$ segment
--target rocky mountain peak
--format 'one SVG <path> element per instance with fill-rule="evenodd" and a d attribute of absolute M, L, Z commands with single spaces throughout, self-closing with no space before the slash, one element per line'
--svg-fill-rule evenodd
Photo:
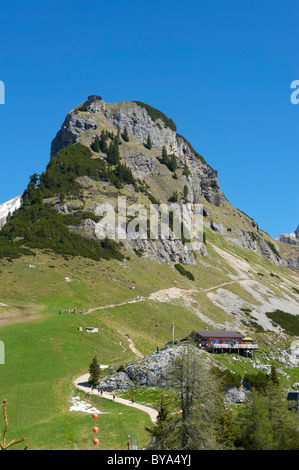
<path fill-rule="evenodd" d="M 202 198 L 217 206 L 225 205 L 226 199 L 220 189 L 216 171 L 210 167 L 203 157 L 196 152 L 185 138 L 177 133 L 175 123 L 162 112 L 150 106 L 140 102 L 130 102 L 108 103 L 101 101 L 95 102 L 87 101 L 70 111 L 65 119 L 51 146 L 51 159 L 55 156 L 60 149 L 65 147 L 71 142 L 80 142 L 85 145 L 90 146 L 96 135 L 100 135 L 101 131 L 106 130 L 123 133 L 125 129 L 130 137 L 130 141 L 124 149 L 123 156 L 126 163 L 131 169 L 135 177 L 143 179 L 150 175 L 154 175 L 160 171 L 160 165 L 157 159 L 161 157 L 163 146 L 166 150 L 167 154 L 174 155 L 178 158 L 178 167 L 190 175 L 189 182 L 192 191 L 188 191 L 193 197 L 193 202 L 199 203 Z M 145 148 L 149 138 L 151 143 L 151 151 Z"/>

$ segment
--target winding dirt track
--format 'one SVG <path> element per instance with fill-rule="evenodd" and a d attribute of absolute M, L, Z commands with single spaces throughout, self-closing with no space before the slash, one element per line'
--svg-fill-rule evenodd
<path fill-rule="evenodd" d="M 154 292 L 147 297 L 141 297 L 126 301 L 116 304 L 111 304 L 104 306 L 95 307 L 90 309 L 86 312 L 84 312 L 84 316 L 97 310 L 114 308 L 119 306 L 141 302 L 147 300 L 165 301 L 177 298 L 180 298 L 187 294 L 206 292 L 220 288 L 231 284 L 251 281 L 252 279 L 244 278 L 225 282 L 211 287 L 200 290 L 196 289 L 182 289 L 174 287 L 167 289 L 165 289 Z"/>
<path fill-rule="evenodd" d="M 88 314 L 97 310 L 104 309 L 108 309 L 128 304 L 140 302 L 146 300 L 165 301 L 176 298 L 180 298 L 193 292 L 205 292 L 220 288 L 230 284 L 249 281 L 249 279 L 239 279 L 225 282 L 221 284 L 201 290 L 185 289 L 173 288 L 161 290 L 153 293 L 148 297 L 142 297 L 127 301 L 122 302 L 118 304 L 113 304 L 92 308 L 83 314 Z M 158 413 L 155 409 L 121 398 L 115 396 L 115 400 L 112 393 L 104 392 L 101 395 L 98 390 L 94 389 L 92 390 L 88 383 L 89 374 L 86 374 L 76 379 L 74 383 L 77 388 L 87 393 L 96 395 L 102 398 L 106 398 L 125 405 L 136 408 L 148 413 L 153 423 L 155 423 L 157 419 Z M 141 352 L 137 350 L 133 341 L 130 338 L 126 338 L 132 351 L 139 357 L 143 356 Z M 124 333 L 118 332 L 123 336 L 125 337 Z"/>
<path fill-rule="evenodd" d="M 87 393 L 95 395 L 106 399 L 113 400 L 113 394 L 105 392 L 101 395 L 98 390 L 94 389 L 92 390 L 90 386 L 88 386 L 88 382 L 89 374 L 86 374 L 76 379 L 74 383 L 77 388 Z M 129 400 L 124 399 L 122 398 L 116 397 L 114 401 L 140 410 L 148 413 L 153 423 L 155 423 L 158 415 L 158 411 L 144 405 L 139 404 L 135 402 L 133 403 Z"/>

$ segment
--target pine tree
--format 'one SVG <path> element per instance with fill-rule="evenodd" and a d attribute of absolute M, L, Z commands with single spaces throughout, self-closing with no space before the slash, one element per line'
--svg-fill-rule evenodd
<path fill-rule="evenodd" d="M 203 362 L 197 351 L 193 349 L 191 345 L 187 344 L 181 357 L 176 359 L 171 370 L 173 385 L 179 391 L 179 413 L 170 415 L 164 402 L 161 402 L 160 413 L 155 427 L 150 431 L 153 439 L 150 445 L 151 449 L 178 450 L 197 450 L 206 449 L 213 450 L 231 447 L 234 439 L 234 434 L 228 432 L 228 428 L 232 423 L 232 416 L 226 416 L 226 410 L 218 378 Z"/>
<path fill-rule="evenodd" d="M 108 151 L 108 147 L 107 140 L 108 138 L 106 132 L 103 130 L 102 129 L 100 136 L 99 145 L 100 149 L 103 153 L 107 153 Z"/>
<path fill-rule="evenodd" d="M 99 380 L 101 373 L 100 365 L 99 364 L 96 356 L 94 356 L 93 360 L 89 367 L 90 379 L 93 385 L 97 385 L 99 382 Z"/>
<path fill-rule="evenodd" d="M 126 127 L 125 127 L 123 132 L 122 134 L 122 138 L 125 142 L 129 142 L 129 137 L 128 132 Z"/>
<path fill-rule="evenodd" d="M 146 431 L 150 433 L 151 439 L 152 437 L 151 443 L 148 447 L 149 450 L 153 449 L 158 450 L 169 450 L 172 445 L 173 432 L 171 426 L 169 426 L 169 421 L 171 417 L 168 406 L 165 402 L 165 396 L 163 393 L 161 397 L 160 407 L 157 418 L 156 422 L 152 428 L 145 427 Z"/>
<path fill-rule="evenodd" d="M 175 172 L 177 168 L 177 159 L 175 155 L 173 154 L 172 154 L 170 159 L 170 163 L 169 163 L 168 167 L 170 171 Z"/>
<path fill-rule="evenodd" d="M 288 410 L 286 399 L 282 387 L 275 385 L 271 380 L 267 387 L 260 392 L 255 389 L 248 395 L 245 405 L 244 413 L 239 425 L 239 437 L 236 444 L 246 450 L 299 450 L 299 444 L 298 423 L 297 412 L 293 413 Z"/>
<path fill-rule="evenodd" d="M 112 141 L 110 143 L 107 155 L 107 162 L 112 165 L 117 165 L 119 161 L 120 156 L 119 155 L 119 147 L 117 143 L 118 142 Z"/>
<path fill-rule="evenodd" d="M 176 190 L 174 191 L 173 192 L 170 198 L 169 197 L 169 202 L 177 202 L 179 197 L 178 195 L 178 191 Z"/>
<path fill-rule="evenodd" d="M 93 142 L 90 147 L 91 147 L 91 148 L 94 152 L 99 153 L 100 149 L 100 143 L 99 138 L 100 137 L 96 136 Z"/>
<path fill-rule="evenodd" d="M 65 201 L 65 192 L 63 190 L 60 192 L 60 196 L 59 199 L 60 203 L 64 203 Z"/>
<path fill-rule="evenodd" d="M 272 364 L 271 367 L 270 379 L 274 385 L 280 386 L 280 383 L 277 372 L 275 364 Z"/>
<path fill-rule="evenodd" d="M 189 189 L 187 185 L 184 185 L 183 193 L 184 201 L 185 205 L 188 201 L 188 197 Z"/>
<path fill-rule="evenodd" d="M 166 146 L 163 146 L 162 151 L 162 156 L 161 160 L 163 164 L 167 164 L 168 162 L 168 158 L 167 151 L 165 147 Z"/>
<path fill-rule="evenodd" d="M 241 435 L 240 437 L 239 444 L 246 450 L 271 450 L 273 447 L 273 439 L 272 426 L 268 418 L 268 413 L 267 408 L 265 405 L 265 397 L 255 389 L 253 388 L 252 392 L 247 398 L 244 408 L 244 413 L 243 418 L 240 424 Z"/>
<path fill-rule="evenodd" d="M 147 140 L 146 144 L 143 145 L 149 150 L 152 148 L 152 144 L 150 134 L 148 134 Z"/>

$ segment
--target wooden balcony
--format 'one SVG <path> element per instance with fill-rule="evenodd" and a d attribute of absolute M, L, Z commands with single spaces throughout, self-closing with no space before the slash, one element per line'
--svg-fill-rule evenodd
<path fill-rule="evenodd" d="M 226 349 L 230 350 L 233 349 L 252 350 L 256 350 L 258 349 L 258 345 L 256 344 L 241 344 L 237 343 L 232 345 L 223 343 L 224 344 L 218 343 L 210 343 L 203 346 L 200 343 L 199 346 L 205 349 Z"/>

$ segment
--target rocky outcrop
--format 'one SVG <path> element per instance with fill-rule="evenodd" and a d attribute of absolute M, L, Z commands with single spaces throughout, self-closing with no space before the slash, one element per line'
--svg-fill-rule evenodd
<path fill-rule="evenodd" d="M 110 372 L 100 383 L 99 387 L 106 391 L 111 391 L 117 389 L 121 389 L 132 388 L 136 386 L 153 386 L 164 387 L 171 386 L 173 383 L 172 371 L 174 362 L 176 358 L 181 357 L 184 352 L 184 346 L 176 346 L 178 347 L 164 349 L 154 353 L 149 357 L 130 362 L 124 365 L 119 372 Z"/>
<path fill-rule="evenodd" d="M 96 122 L 93 117 L 86 113 L 82 114 L 74 114 L 69 113 L 66 118 L 51 145 L 51 158 L 56 155 L 58 151 L 68 145 L 72 141 L 74 144 L 83 131 L 90 129 L 97 129 L 98 126 Z"/>
<path fill-rule="evenodd" d="M 177 386 L 173 373 L 175 367 L 176 361 L 181 359 L 187 353 L 183 344 L 172 348 L 167 348 L 155 352 L 149 357 L 130 362 L 122 366 L 118 372 L 111 368 L 107 375 L 99 382 L 99 389 L 108 392 L 119 390 L 133 389 L 137 386 L 156 387 L 170 387 Z M 225 387 L 223 391 L 226 403 L 240 403 L 245 401 L 249 388 L 242 382 L 239 388 L 234 386 L 230 387 Z M 204 358 L 204 367 L 209 367 L 213 365 L 213 360 L 212 356 L 207 356 L 197 348 L 189 346 L 192 355 L 196 354 Z"/>
<path fill-rule="evenodd" d="M 295 245 L 299 246 L 299 225 L 298 225 L 296 230 L 292 233 L 288 233 L 280 235 L 277 239 L 279 241 L 286 244 Z"/>

